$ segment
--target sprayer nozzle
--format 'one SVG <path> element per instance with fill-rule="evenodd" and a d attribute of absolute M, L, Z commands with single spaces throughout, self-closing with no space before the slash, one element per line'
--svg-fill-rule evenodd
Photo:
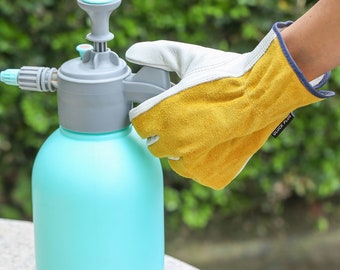
<path fill-rule="evenodd" d="M 57 87 L 57 71 L 55 68 L 37 67 L 33 67 L 25 66 L 18 69 L 9 69 L 5 70 L 0 73 L 0 81 L 6 84 L 10 85 L 19 86 L 20 89 L 25 90 L 37 91 L 48 92 L 52 92 L 56 91 Z"/>

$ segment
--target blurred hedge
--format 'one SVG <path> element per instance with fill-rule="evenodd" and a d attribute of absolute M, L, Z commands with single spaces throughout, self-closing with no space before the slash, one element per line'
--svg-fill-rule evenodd
<path fill-rule="evenodd" d="M 214 191 L 177 176 L 168 169 L 167 162 L 163 160 L 165 176 L 165 207 L 167 215 L 167 224 L 173 226 L 183 223 L 192 228 L 202 228 L 217 215 L 222 216 L 239 215 L 255 209 L 272 213 L 281 212 L 284 201 L 292 196 L 298 196 L 309 202 L 331 197 L 339 193 L 340 157 L 339 145 L 340 135 L 340 110 L 337 97 L 330 100 L 295 111 L 296 118 L 278 139 L 270 139 L 259 153 L 258 152 L 241 174 L 226 190 Z M 129 46 L 138 41 L 168 39 L 197 44 L 224 50 L 243 52 L 251 50 L 268 31 L 275 21 L 294 20 L 316 1 L 292 0 L 177 0 L 168 1 L 147 0 L 123 0 L 120 8 L 114 12 L 110 20 L 111 30 L 115 34 L 115 38 L 108 46 L 122 57 Z M 66 60 L 76 57 L 75 46 L 84 42 L 84 37 L 89 31 L 89 20 L 82 10 L 78 8 L 75 0 L 33 0 L 24 2 L 17 0 L 0 0 L 0 69 L 20 67 L 24 65 L 34 65 L 59 67 Z M 30 176 L 33 160 L 39 148 L 48 135 L 58 126 L 56 98 L 54 94 L 49 94 L 22 92 L 14 87 L 0 85 L 0 217 L 24 219 L 31 219 Z M 336 69 L 327 87 L 336 91 L 340 83 L 340 71 Z"/>

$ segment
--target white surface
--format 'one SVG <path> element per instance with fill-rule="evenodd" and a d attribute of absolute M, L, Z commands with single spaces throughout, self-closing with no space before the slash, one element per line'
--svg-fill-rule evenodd
<path fill-rule="evenodd" d="M 32 222 L 0 219 L 0 270 L 35 270 L 34 253 L 34 233 Z M 165 266 L 164 270 L 198 270 L 198 269 L 165 254 Z"/>

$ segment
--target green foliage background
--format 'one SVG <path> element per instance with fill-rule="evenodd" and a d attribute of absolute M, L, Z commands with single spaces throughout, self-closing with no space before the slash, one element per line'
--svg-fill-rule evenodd
<path fill-rule="evenodd" d="M 296 118 L 278 139 L 270 139 L 259 153 L 255 155 L 241 175 L 226 190 L 214 191 L 188 180 L 175 175 L 164 160 L 166 221 L 168 226 L 178 226 L 184 223 L 191 228 L 203 228 L 217 216 L 222 217 L 246 214 L 250 211 L 258 210 L 279 215 L 284 209 L 285 201 L 298 196 L 308 203 L 333 197 L 339 194 L 340 156 L 340 111 L 339 100 L 335 98 L 295 111 Z M 123 58 L 128 47 L 137 41 L 168 39 L 197 44 L 224 50 L 229 50 L 242 53 L 251 50 L 269 30 L 275 21 L 295 20 L 316 1 L 294 0 L 174 0 L 170 1 L 148 0 L 123 0 L 120 8 L 113 13 L 110 20 L 111 30 L 116 37 L 108 46 Z M 0 0 L 0 70 L 28 65 L 59 67 L 64 61 L 78 56 L 74 48 L 79 44 L 86 42 L 84 38 L 89 31 L 89 20 L 85 14 L 77 5 L 75 0 L 32 0 L 28 1 L 10 0 Z M 30 176 L 34 158 L 40 146 L 50 133 L 58 127 L 56 96 L 52 94 L 22 92 L 15 87 L 0 85 L 0 217 L 22 219 L 31 219 Z M 336 68 L 327 87 L 337 91 L 340 84 L 340 71 Z"/>

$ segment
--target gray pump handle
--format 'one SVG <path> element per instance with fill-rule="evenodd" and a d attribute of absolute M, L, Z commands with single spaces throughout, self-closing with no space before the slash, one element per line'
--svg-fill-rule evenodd
<path fill-rule="evenodd" d="M 170 88 L 172 85 L 170 81 L 170 77 L 168 72 L 164 70 L 148 66 L 144 66 L 135 74 L 133 74 L 123 81 L 124 86 L 124 90 L 125 96 L 127 100 L 132 102 L 141 103 L 146 100 L 159 94 Z"/>
<path fill-rule="evenodd" d="M 112 12 L 114 10 L 121 4 L 121 0 L 115 0 L 107 1 L 107 3 L 91 3 L 95 1 L 89 1 L 77 0 L 78 4 L 82 9 L 86 11 L 90 18 L 91 22 L 91 33 L 87 35 L 87 39 L 93 42 L 106 42 L 112 40 L 114 36 L 109 30 L 109 19 Z"/>

